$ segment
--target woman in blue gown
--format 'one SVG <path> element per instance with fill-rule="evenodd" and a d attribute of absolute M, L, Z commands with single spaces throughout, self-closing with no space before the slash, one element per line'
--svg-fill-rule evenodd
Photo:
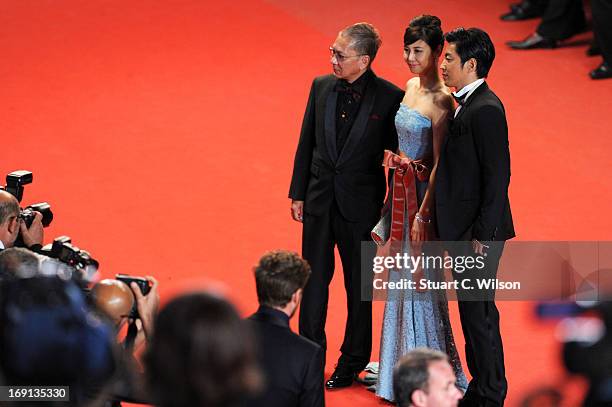
<path fill-rule="evenodd" d="M 424 14 L 412 20 L 404 35 L 404 58 L 411 72 L 417 75 L 407 82 L 405 96 L 396 115 L 395 122 L 399 140 L 399 157 L 395 157 L 396 164 L 401 164 L 400 172 L 412 165 L 415 170 L 402 176 L 414 176 L 416 197 L 415 214 L 410 215 L 407 208 L 404 218 L 403 242 L 400 250 L 410 253 L 415 244 L 435 239 L 434 216 L 434 186 L 437 162 L 450 119 L 454 110 L 454 103 L 450 91 L 444 84 L 438 72 L 438 61 L 442 51 L 444 41 L 440 18 Z M 437 349 L 447 354 L 457 376 L 457 386 L 463 390 L 467 389 L 467 380 L 457 353 L 449 320 L 447 300 L 444 290 L 413 290 L 408 289 L 387 293 L 387 301 L 385 306 L 380 351 L 379 373 L 375 392 L 378 396 L 390 401 L 394 400 L 392 375 L 394 366 L 401 356 L 412 349 L 422 347 Z M 425 268 L 416 273 L 405 270 L 389 270 L 389 280 L 396 281 L 405 278 L 417 281 L 422 278 L 437 282 L 443 278 L 442 270 Z"/>

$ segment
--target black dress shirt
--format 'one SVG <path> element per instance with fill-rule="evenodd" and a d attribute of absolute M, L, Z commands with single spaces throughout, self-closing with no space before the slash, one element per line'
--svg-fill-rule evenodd
<path fill-rule="evenodd" d="M 339 79 L 336 88 L 338 95 L 336 110 L 336 141 L 338 154 L 341 152 L 359 111 L 364 94 L 372 72 L 369 69 L 351 84 L 344 79 Z"/>

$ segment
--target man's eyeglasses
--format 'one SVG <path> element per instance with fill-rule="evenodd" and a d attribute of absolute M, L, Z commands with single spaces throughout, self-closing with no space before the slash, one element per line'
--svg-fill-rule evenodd
<path fill-rule="evenodd" d="M 366 55 L 367 54 L 361 54 L 350 56 L 348 56 L 344 55 L 336 50 L 332 47 L 330 46 L 329 48 L 331 57 L 334 58 L 335 56 L 337 63 L 342 63 L 346 60 L 350 58 L 358 57 Z"/>

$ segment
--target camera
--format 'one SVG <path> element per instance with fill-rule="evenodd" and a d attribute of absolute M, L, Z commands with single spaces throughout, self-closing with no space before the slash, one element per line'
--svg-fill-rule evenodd
<path fill-rule="evenodd" d="M 40 203 L 32 204 L 21 210 L 20 217 L 25 223 L 28 228 L 30 227 L 33 221 L 35 216 L 35 212 L 40 212 L 42 215 L 42 223 L 43 227 L 48 227 L 53 219 L 53 215 L 49 204 L 45 202 Z"/>
<path fill-rule="evenodd" d="M 76 279 L 88 284 L 92 281 L 99 267 L 99 262 L 95 259 L 86 251 L 82 250 L 71 244 L 71 238 L 67 236 L 61 236 L 53 240 L 53 243 L 43 246 L 39 252 L 48 257 L 55 259 L 77 271 Z"/>
<path fill-rule="evenodd" d="M 121 281 L 128 285 L 131 290 L 131 284 L 132 282 L 136 283 L 140 290 L 142 295 L 146 295 L 150 292 L 151 288 L 149 281 L 147 279 L 140 277 L 125 275 L 121 274 L 117 274 L 115 277 L 116 280 Z M 128 318 L 134 319 L 139 318 L 138 310 L 135 302 L 131 310 Z"/>

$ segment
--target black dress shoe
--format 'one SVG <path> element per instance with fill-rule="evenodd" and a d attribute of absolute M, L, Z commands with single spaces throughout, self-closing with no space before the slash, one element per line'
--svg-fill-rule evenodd
<path fill-rule="evenodd" d="M 593 44 L 592 43 L 586 51 L 586 55 L 590 57 L 592 56 L 596 56 L 601 55 L 601 50 L 598 45 Z"/>
<path fill-rule="evenodd" d="M 336 389 L 343 388 L 351 386 L 357 375 L 357 374 L 352 372 L 340 370 L 341 369 L 336 369 L 328 381 L 326 381 L 325 385 L 327 389 Z"/>
<path fill-rule="evenodd" d="M 559 41 L 543 37 L 536 33 L 534 33 L 522 41 L 510 41 L 506 43 L 509 46 L 514 49 L 520 50 L 537 49 L 552 49 L 558 47 Z"/>
<path fill-rule="evenodd" d="M 517 5 L 512 5 L 510 11 L 500 16 L 500 19 L 504 21 L 520 21 L 540 17 L 543 13 L 542 9 L 533 5 L 529 1 L 525 1 Z"/>
<path fill-rule="evenodd" d="M 612 78 L 612 69 L 608 64 L 608 63 L 604 61 L 599 67 L 594 70 L 590 72 L 590 77 L 595 80 L 602 79 Z"/>

